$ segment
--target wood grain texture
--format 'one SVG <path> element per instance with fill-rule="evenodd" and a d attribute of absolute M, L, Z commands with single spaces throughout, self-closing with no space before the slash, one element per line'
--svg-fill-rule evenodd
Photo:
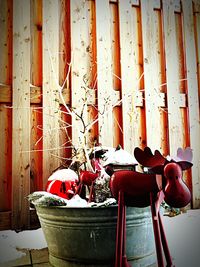
<path fill-rule="evenodd" d="M 139 104 L 139 99 L 142 99 L 139 89 L 140 83 L 139 79 L 142 74 L 140 70 L 139 58 L 140 54 L 139 47 L 139 35 L 138 14 L 137 9 L 132 7 L 131 2 L 127 0 L 125 1 L 119 1 L 120 30 L 120 36 L 121 58 L 121 72 L 122 94 L 123 123 L 123 129 L 124 149 L 132 153 L 135 147 L 136 146 L 141 145 L 141 126 L 138 106 Z M 143 106 L 143 99 L 141 102 Z"/>
<path fill-rule="evenodd" d="M 12 1 L 10 0 L 4 1 L 6 0 L 0 0 L 0 27 L 1 31 L 0 46 L 0 83 L 7 84 L 5 85 L 9 85 L 11 84 L 12 76 Z"/>
<path fill-rule="evenodd" d="M 88 88 L 89 84 L 88 84 L 90 72 L 90 66 L 89 47 L 90 43 L 89 38 L 89 23 L 88 12 L 89 5 L 88 1 L 82 0 L 81 1 L 75 0 L 76 1 L 71 0 L 70 4 L 71 10 L 71 61 L 72 67 L 71 86 L 72 94 L 71 99 L 72 101 L 71 106 L 74 111 L 72 115 L 72 141 L 75 147 L 84 146 L 84 138 L 87 138 L 86 134 L 85 127 L 88 123 L 87 100 L 89 93 Z M 82 119 L 79 118 L 82 117 Z"/>
<path fill-rule="evenodd" d="M 198 89 L 197 74 L 197 68 L 196 59 L 197 61 L 195 46 L 194 32 L 193 9 L 192 2 L 183 0 L 182 2 L 183 14 L 184 18 L 183 21 L 183 26 L 185 34 L 185 48 L 186 56 L 187 82 L 188 104 L 189 111 L 190 133 L 190 144 L 193 151 L 194 158 L 193 159 L 192 176 L 193 174 L 193 204 L 194 208 L 199 207 L 200 203 L 200 151 L 199 147 L 200 133 L 200 124 L 199 101 Z"/>
<path fill-rule="evenodd" d="M 152 150 L 158 149 L 162 149 L 162 130 L 160 120 L 162 119 L 159 108 L 160 104 L 160 91 L 161 79 L 160 40 L 159 31 L 158 16 L 154 9 L 154 1 L 148 0 L 146 1 L 141 1 L 142 23 L 143 45 L 144 72 L 145 92 L 145 99 L 146 121 L 147 145 L 151 147 Z"/>
<path fill-rule="evenodd" d="M 168 119 L 169 127 L 169 138 L 170 154 L 175 155 L 178 147 L 183 145 L 183 130 L 181 122 L 181 116 L 179 103 L 180 89 L 179 63 L 179 58 L 178 51 L 179 51 L 176 25 L 175 16 L 174 3 L 164 0 L 163 3 L 164 28 L 165 36 L 165 43 L 166 65 L 166 71 L 167 93 Z"/>
<path fill-rule="evenodd" d="M 99 127 L 99 142 L 107 146 L 113 146 L 113 110 L 112 106 L 114 101 L 112 99 L 114 91 L 113 86 L 112 60 L 111 47 L 111 18 L 109 2 L 108 0 L 96 0 L 96 16 L 97 48 L 97 73 L 98 95 L 98 103 L 99 119 L 98 123 Z"/>
<path fill-rule="evenodd" d="M 3 105 L 5 104 L 0 104 L 0 142 L 1 146 L 0 153 L 0 211 L 6 211 L 11 210 L 11 197 L 12 171 L 11 157 L 12 147 L 12 110 L 11 108 L 7 108 Z"/>
<path fill-rule="evenodd" d="M 43 3 L 43 93 L 42 91 L 43 97 L 43 186 L 45 187 L 48 178 L 51 173 L 58 167 L 60 163 L 59 158 L 59 116 L 60 118 L 59 109 L 59 61 L 58 63 L 59 53 L 59 1 L 44 0 Z"/>
<path fill-rule="evenodd" d="M 30 191 L 30 154 L 25 152 L 30 150 L 30 39 L 30 2 L 25 0 L 15 0 L 13 3 L 13 111 L 12 156 L 12 224 L 13 228 L 18 229 L 23 227 L 29 225 L 29 204 L 26 198 Z"/>
<path fill-rule="evenodd" d="M 42 82 L 42 0 L 31 0 L 31 16 L 30 20 L 31 28 L 31 36 L 32 40 L 31 45 L 31 84 L 35 86 L 40 86 L 41 88 Z"/>

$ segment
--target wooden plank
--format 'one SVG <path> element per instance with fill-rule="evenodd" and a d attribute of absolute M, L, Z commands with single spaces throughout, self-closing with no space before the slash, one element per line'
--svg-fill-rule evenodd
<path fill-rule="evenodd" d="M 0 103 L 11 103 L 12 99 L 12 93 L 11 86 L 9 85 L 4 84 L 0 84 Z"/>
<path fill-rule="evenodd" d="M 71 0 L 70 4 L 71 10 L 71 55 L 72 71 L 71 90 L 72 108 L 74 111 L 72 118 L 72 142 L 75 147 L 84 146 L 85 140 L 85 134 L 86 134 L 83 123 L 79 117 L 81 115 L 85 125 L 89 124 L 88 123 L 87 105 L 88 89 L 89 84 L 87 84 L 89 73 L 89 43 L 89 26 L 88 15 L 87 11 L 89 7 L 88 1 L 82 0 L 81 1 L 75 0 Z M 78 116 L 76 115 L 74 113 L 78 114 Z"/>
<path fill-rule="evenodd" d="M 30 108 L 29 110 L 30 102 L 30 39 L 30 2 L 25 0 L 15 0 L 13 3 L 13 112 L 12 157 L 12 227 L 16 229 L 23 228 L 29 224 L 29 204 L 25 196 L 29 195 L 30 183 L 30 153 L 23 153 L 23 151 L 30 151 Z"/>
<path fill-rule="evenodd" d="M 179 66 L 178 47 L 178 43 L 176 33 L 176 29 L 174 9 L 174 3 L 164 0 L 163 3 L 163 17 L 164 21 L 165 43 L 166 65 L 167 96 L 168 115 L 169 131 L 169 137 L 170 155 L 176 155 L 177 148 L 183 146 L 183 131 L 181 123 L 181 115 L 179 105 L 180 94 L 179 85 L 180 81 L 179 80 Z"/>
<path fill-rule="evenodd" d="M 160 96 L 161 73 L 160 56 L 160 35 L 158 17 L 157 13 L 154 10 L 154 1 L 149 0 L 141 1 L 142 23 L 143 44 L 144 66 L 145 92 L 146 121 L 147 144 L 151 147 L 152 150 L 158 149 L 162 149 L 162 137 L 161 116 L 159 108 Z"/>
<path fill-rule="evenodd" d="M 8 0 L 9 1 L 1 0 L 0 1 L 0 27 L 1 31 L 0 46 L 0 83 L 7 84 L 11 84 L 12 74 L 12 45 L 12 1 Z"/>
<path fill-rule="evenodd" d="M 11 103 L 12 101 L 12 90 L 11 86 L 7 85 L 0 84 L 0 103 Z M 33 104 L 41 104 L 42 102 L 42 88 L 38 86 L 31 85 L 30 88 L 30 103 Z M 96 105 L 97 103 L 96 94 L 95 90 L 91 89 L 88 89 L 87 104 L 90 105 Z M 71 89 L 69 88 L 64 88 L 62 92 L 63 97 L 64 101 L 67 105 L 70 105 L 71 97 L 70 99 L 71 93 Z M 120 100 L 120 92 L 118 91 L 114 91 L 113 99 L 114 103 L 118 103 L 118 105 L 121 105 Z M 140 106 L 144 105 L 142 103 L 142 96 L 139 92 L 137 96 L 138 100 L 138 105 Z M 59 104 L 63 104 L 63 102 L 60 97 L 59 95 L 57 100 Z"/>
<path fill-rule="evenodd" d="M 7 211 L 5 212 L 0 212 L 0 231 L 4 230 L 8 230 L 11 229 L 11 211 Z"/>
<path fill-rule="evenodd" d="M 198 86 L 197 77 L 196 52 L 195 48 L 194 29 L 193 10 L 192 1 L 182 0 L 183 16 L 183 24 L 185 40 L 186 63 L 187 75 L 188 104 L 189 111 L 190 133 L 190 144 L 193 151 L 193 163 L 192 172 L 193 206 L 195 208 L 200 208 L 200 151 L 199 147 L 200 133 L 200 124 L 199 103 Z"/>
<path fill-rule="evenodd" d="M 12 142 L 11 138 L 12 118 L 12 109 L 8 108 L 6 108 L 4 104 L 1 104 L 0 107 L 0 142 L 1 146 L 0 153 L 0 211 L 6 211 L 11 209 L 11 186 L 12 178 L 11 171 L 12 167 L 11 162 L 11 158 Z"/>
<path fill-rule="evenodd" d="M 107 0 L 96 0 L 96 25 L 97 47 L 97 73 L 98 95 L 98 102 L 99 118 L 98 122 L 99 128 L 99 142 L 107 146 L 113 146 L 113 109 L 112 107 L 113 103 L 112 98 L 114 90 L 113 91 L 112 64 L 112 60 L 111 33 L 110 35 L 111 28 L 111 24 L 110 18 L 111 20 L 109 1 Z"/>
<path fill-rule="evenodd" d="M 198 84 L 199 100 L 200 98 L 200 0 L 196 0 L 195 2 L 194 9 L 198 11 L 194 15 L 195 21 L 194 19 L 195 25 L 195 36 L 196 46 L 197 62 L 197 70 L 198 80 Z"/>
<path fill-rule="evenodd" d="M 60 25 L 59 44 L 60 45 L 59 52 L 60 50 L 59 57 L 59 77 L 60 85 L 64 85 L 62 84 L 64 83 L 69 69 L 69 65 L 71 61 L 71 41 L 69 37 L 70 37 L 70 1 L 62 0 L 60 2 Z"/>
<path fill-rule="evenodd" d="M 113 84 L 114 92 L 119 94 L 119 98 L 121 94 L 121 75 L 120 54 L 120 50 L 119 29 L 119 11 L 118 4 L 116 4 L 112 3 L 111 5 L 110 3 L 111 29 L 111 48 L 112 62 Z M 113 108 L 113 133 L 114 131 L 113 139 L 113 146 L 116 147 L 120 144 L 123 148 L 123 139 L 122 118 L 122 105 Z M 121 100 L 120 99 L 120 98 L 116 100 L 117 101 Z"/>
<path fill-rule="evenodd" d="M 132 5 L 129 0 L 124 1 L 122 0 L 119 3 L 120 36 L 121 60 L 121 72 L 122 94 L 123 120 L 123 127 L 124 149 L 129 152 L 133 154 L 133 150 L 136 146 L 140 146 L 141 135 L 140 130 L 141 125 L 140 124 L 137 106 L 139 105 L 139 102 L 143 105 L 143 101 L 139 101 L 143 96 L 139 89 L 139 80 L 141 73 L 140 74 L 139 57 L 138 24 L 137 9 L 132 7 Z"/>
<path fill-rule="evenodd" d="M 35 86 L 40 86 L 41 88 L 42 82 L 42 0 L 31 0 L 31 11 L 32 9 L 30 21 L 31 25 L 31 36 L 32 40 L 31 45 L 31 84 Z"/>
<path fill-rule="evenodd" d="M 43 186 L 42 179 L 42 150 L 43 146 L 42 137 L 42 107 L 38 107 L 38 105 L 31 105 L 31 139 L 30 148 L 31 152 L 30 157 L 30 164 L 31 168 L 30 172 L 31 172 L 30 188 L 30 192 L 39 191 L 37 190 L 42 190 Z"/>
<path fill-rule="evenodd" d="M 60 165 L 59 158 L 59 100 L 59 75 L 58 77 L 59 65 L 58 59 L 59 57 L 59 0 L 52 1 L 48 0 L 44 0 L 43 3 L 43 151 L 43 186 L 45 187 L 49 175 Z"/>
<path fill-rule="evenodd" d="M 200 13 L 200 0 L 193 0 L 194 6 L 194 12 L 199 13 Z"/>

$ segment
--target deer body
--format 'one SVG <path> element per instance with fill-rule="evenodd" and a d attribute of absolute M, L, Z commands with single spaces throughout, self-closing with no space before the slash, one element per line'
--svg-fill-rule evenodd
<path fill-rule="evenodd" d="M 134 154 L 137 161 L 142 165 L 150 169 L 152 173 L 140 173 L 136 171 L 121 170 L 113 173 L 110 182 L 110 186 L 112 194 L 118 201 L 118 219 L 117 226 L 116 249 L 115 267 L 130 267 L 125 254 L 126 232 L 126 206 L 140 207 L 151 206 L 152 218 L 157 256 L 158 266 L 163 267 L 164 263 L 162 253 L 162 247 L 166 258 L 167 266 L 173 266 L 160 214 L 159 213 L 160 205 L 164 199 L 167 204 L 173 207 L 178 208 L 186 206 L 191 201 L 191 194 L 185 183 L 183 182 L 182 175 L 183 170 L 189 169 L 192 165 L 191 161 L 192 157 L 192 152 L 188 147 L 185 151 L 178 149 L 176 161 L 172 159 L 168 160 L 161 155 L 157 149 L 153 155 L 149 147 L 145 147 L 144 151 L 139 148 L 134 149 Z M 110 168 L 108 167 L 109 172 L 111 172 Z"/>
<path fill-rule="evenodd" d="M 145 207 L 150 205 L 150 194 L 148 193 L 153 192 L 158 193 L 159 189 L 156 180 L 156 175 L 154 174 L 139 173 L 139 172 L 127 170 L 121 170 L 123 171 L 118 171 L 114 173 L 111 177 L 110 182 L 110 186 L 112 194 L 114 198 L 118 199 L 119 190 L 120 191 L 124 193 L 124 200 L 126 205 L 129 206 L 141 207 Z"/>

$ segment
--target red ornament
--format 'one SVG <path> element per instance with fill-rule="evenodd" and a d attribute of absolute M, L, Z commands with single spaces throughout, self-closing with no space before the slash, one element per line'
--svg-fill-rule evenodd
<path fill-rule="evenodd" d="M 67 199 L 71 199 L 74 195 L 77 189 L 78 177 L 78 176 L 73 170 L 69 169 L 62 169 L 53 173 L 48 179 L 48 181 L 46 187 L 46 191 L 55 195 L 57 195 L 63 198 Z"/>

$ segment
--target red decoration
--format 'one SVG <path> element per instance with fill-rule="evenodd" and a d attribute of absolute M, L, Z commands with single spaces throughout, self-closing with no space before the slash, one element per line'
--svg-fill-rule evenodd
<path fill-rule="evenodd" d="M 126 251 L 125 247 L 126 239 L 126 206 L 143 207 L 151 205 L 152 218 L 157 256 L 158 266 L 163 267 L 164 265 L 162 251 L 162 247 L 165 255 L 167 266 L 173 266 L 161 218 L 159 211 L 160 205 L 164 199 L 171 207 L 179 208 L 185 206 L 191 201 L 191 195 L 188 188 L 182 179 L 182 171 L 188 169 L 192 166 L 191 159 L 192 161 L 192 152 L 190 148 L 186 148 L 186 152 L 179 148 L 177 153 L 176 162 L 174 159 L 168 160 L 162 156 L 157 149 L 153 155 L 150 148 L 146 147 L 144 151 L 139 148 L 135 148 L 134 153 L 136 160 L 142 165 L 149 168 L 149 173 L 141 173 L 134 171 L 123 170 L 114 172 L 111 178 L 110 183 L 111 192 L 116 199 L 118 199 L 118 218 L 117 225 L 116 248 L 116 252 L 115 267 L 130 267 L 126 257 Z M 110 173 L 112 171 L 108 168 Z"/>
<path fill-rule="evenodd" d="M 49 177 L 46 187 L 46 191 L 53 194 L 66 199 L 71 199 L 74 195 L 77 189 L 78 178 L 77 174 L 73 171 L 69 169 L 62 169 L 55 172 Z"/>

